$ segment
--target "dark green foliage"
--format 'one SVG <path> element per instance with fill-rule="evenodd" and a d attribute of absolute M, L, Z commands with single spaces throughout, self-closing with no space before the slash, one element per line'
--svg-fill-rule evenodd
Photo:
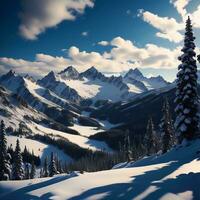
<path fill-rule="evenodd" d="M 175 139 L 173 123 L 171 117 L 169 104 L 167 98 L 166 98 L 163 104 L 163 110 L 162 108 L 163 115 L 162 119 L 161 117 L 160 130 L 162 138 L 162 152 L 165 153 L 175 144 Z"/>
<path fill-rule="evenodd" d="M 48 177 L 49 174 L 48 169 L 48 161 L 46 156 L 44 161 L 43 168 L 43 177 Z"/>
<path fill-rule="evenodd" d="M 34 162 L 32 161 L 31 165 L 30 178 L 33 179 L 35 177 L 36 173 L 36 168 Z"/>
<path fill-rule="evenodd" d="M 40 166 L 41 162 L 40 157 L 39 156 L 35 156 L 33 151 L 32 153 L 31 153 L 27 150 L 26 145 L 22 154 L 24 164 L 25 163 L 30 163 L 31 165 L 32 161 L 33 161 L 36 166 Z"/>
<path fill-rule="evenodd" d="M 24 177 L 24 171 L 22 165 L 22 158 L 20 146 L 19 141 L 17 138 L 15 153 L 14 151 L 13 167 L 12 173 L 13 171 L 12 178 L 15 180 L 22 180 Z"/>
<path fill-rule="evenodd" d="M 104 132 L 100 132 L 96 134 L 90 136 L 90 137 L 88 138 L 102 141 L 106 141 L 106 142 L 111 148 L 115 150 L 119 150 L 119 142 L 121 141 L 123 143 L 125 135 L 125 131 L 121 130 L 110 129 L 109 131 Z"/>
<path fill-rule="evenodd" d="M 51 155 L 49 167 L 49 176 L 51 177 L 56 174 L 57 174 L 56 163 L 55 165 L 55 160 L 53 152 L 52 151 Z"/>
<path fill-rule="evenodd" d="M 29 164 L 27 163 L 25 164 L 24 175 L 24 179 L 30 179 L 30 175 Z"/>
<path fill-rule="evenodd" d="M 148 121 L 147 126 L 146 133 L 144 139 L 144 143 L 147 153 L 147 155 L 151 155 L 157 153 L 157 152 L 159 149 L 159 141 L 158 136 L 157 136 L 154 128 L 154 124 L 152 118 L 150 117 Z"/>
<path fill-rule="evenodd" d="M 10 163 L 9 158 L 10 160 L 9 154 L 7 152 L 7 142 L 5 134 L 5 126 L 3 121 L 1 121 L 0 134 L 0 180 L 8 180 L 10 179 L 11 171 L 10 167 Z"/>

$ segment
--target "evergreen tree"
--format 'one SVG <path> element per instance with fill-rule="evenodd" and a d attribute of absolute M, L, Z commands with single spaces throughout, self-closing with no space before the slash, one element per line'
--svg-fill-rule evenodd
<path fill-rule="evenodd" d="M 16 180 L 22 180 L 24 176 L 24 172 L 22 164 L 22 158 L 20 146 L 19 141 L 17 138 L 15 153 L 14 151 L 13 167 L 13 179 Z"/>
<path fill-rule="evenodd" d="M 166 99 L 163 104 L 163 110 L 162 108 L 163 116 L 161 119 L 160 128 L 162 139 L 162 152 L 165 153 L 175 144 L 175 140 L 173 124 L 171 117 L 169 104 L 167 98 Z"/>
<path fill-rule="evenodd" d="M 124 143 L 125 145 L 124 150 L 126 161 L 128 162 L 132 161 L 132 157 L 131 146 L 130 142 L 129 131 L 126 131 L 125 139 L 123 140 L 125 140 Z"/>
<path fill-rule="evenodd" d="M 49 166 L 49 176 L 51 176 L 51 177 L 57 173 L 56 167 L 55 160 L 53 152 L 51 154 L 51 158 Z"/>
<path fill-rule="evenodd" d="M 7 152 L 7 141 L 5 135 L 5 126 L 3 120 L 1 121 L 0 134 L 0 180 L 8 180 L 10 179 L 11 169 L 10 169 L 9 154 Z"/>
<path fill-rule="evenodd" d="M 48 170 L 48 165 L 47 156 L 44 161 L 43 172 L 43 177 L 48 177 L 48 173 L 49 175 Z"/>
<path fill-rule="evenodd" d="M 30 179 L 30 177 L 29 164 L 27 162 L 25 165 L 25 179 Z"/>
<path fill-rule="evenodd" d="M 144 141 L 146 149 L 147 155 L 151 155 L 157 152 L 158 150 L 159 143 L 158 138 L 155 131 L 153 121 L 151 117 L 150 117 L 147 124 L 146 135 L 145 133 Z"/>
<path fill-rule="evenodd" d="M 175 110 L 176 114 L 176 118 L 175 125 L 176 133 L 180 143 L 184 139 L 190 140 L 196 137 L 198 133 L 199 129 L 198 124 L 199 119 L 198 112 L 198 106 L 197 83 L 197 67 L 195 57 L 196 55 L 194 51 L 195 48 L 193 32 L 190 18 L 188 17 L 186 24 L 186 29 L 184 41 L 184 46 L 182 49 L 183 54 L 178 58 L 181 62 L 178 68 L 179 71 L 177 75 L 177 79 L 176 100 L 175 98 L 176 108 Z"/>
<path fill-rule="evenodd" d="M 36 173 L 36 168 L 34 162 L 32 160 L 31 167 L 30 178 L 33 179 L 35 177 Z"/>

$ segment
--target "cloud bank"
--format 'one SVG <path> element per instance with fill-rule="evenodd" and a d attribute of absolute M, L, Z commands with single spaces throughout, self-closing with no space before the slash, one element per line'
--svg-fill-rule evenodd
<path fill-rule="evenodd" d="M 134 43 L 121 37 L 117 37 L 109 41 L 104 41 L 105 44 L 109 44 L 111 48 L 110 52 L 104 51 L 103 53 L 82 51 L 76 46 L 72 46 L 68 49 L 66 57 L 58 57 L 40 53 L 41 54 L 36 54 L 35 59 L 33 62 L 27 60 L 21 59 L 5 58 L 7 57 L 0 58 L 1 71 L 4 72 L 11 68 L 20 73 L 30 73 L 35 76 L 44 75 L 51 70 L 57 72 L 70 65 L 76 66 L 77 70 L 81 72 L 92 66 L 96 66 L 99 71 L 106 73 L 121 73 L 135 67 L 145 68 L 164 69 L 169 69 L 176 68 L 178 64 L 177 58 L 180 53 L 181 46 L 172 50 L 158 46 L 154 44 L 147 44 L 142 48 L 137 47 Z"/>
<path fill-rule="evenodd" d="M 60 23 L 65 20 L 75 20 L 78 14 L 80 14 L 84 13 L 85 8 L 87 7 L 91 7 L 95 6 L 93 0 L 75 0 L 77 1 L 71 0 L 35 0 L 29 1 L 25 0 L 21 0 L 22 4 L 22 11 L 20 14 L 21 23 L 19 29 L 21 35 L 25 38 L 30 40 L 34 40 L 37 39 L 38 35 L 44 32 L 48 28 L 54 27 Z"/>

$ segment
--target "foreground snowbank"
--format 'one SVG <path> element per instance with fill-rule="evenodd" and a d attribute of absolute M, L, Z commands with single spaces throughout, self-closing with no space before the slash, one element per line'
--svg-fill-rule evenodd
<path fill-rule="evenodd" d="M 161 156 L 155 157 L 157 156 L 148 157 L 134 163 L 129 163 L 122 168 L 92 173 L 76 174 L 76 176 L 72 175 L 62 175 L 51 178 L 29 180 L 25 181 L 16 181 L 0 182 L 0 199 L 8 200 L 19 199 L 38 199 L 81 200 L 85 199 L 89 200 L 94 199 L 107 199 L 114 200 L 119 199 L 127 200 L 131 199 L 138 200 L 146 199 L 151 200 L 155 200 L 159 199 L 164 200 L 174 200 L 181 199 L 188 200 L 193 199 L 197 200 L 200 199 L 200 158 L 199 160 L 200 141 L 194 141 L 191 145 L 175 149 Z"/>

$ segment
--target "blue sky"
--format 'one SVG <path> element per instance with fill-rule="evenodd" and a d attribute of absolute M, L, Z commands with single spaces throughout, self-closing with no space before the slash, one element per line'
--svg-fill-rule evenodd
<path fill-rule="evenodd" d="M 101 71 L 110 74 L 118 74 L 126 72 L 128 69 L 137 67 L 141 69 L 144 74 L 149 76 L 160 74 L 170 81 L 174 79 L 178 63 L 176 58 L 180 53 L 184 30 L 184 22 L 187 16 L 190 15 L 194 24 L 195 35 L 199 36 L 196 40 L 197 48 L 197 52 L 199 52 L 200 40 L 200 25 L 199 19 L 200 13 L 200 9 L 198 0 L 162 0 L 158 1 L 152 0 L 77 0 L 74 4 L 74 0 L 37 0 L 31 1 L 21 0 L 17 1 L 9 0 L 3 0 L 0 9 L 1 20 L 0 23 L 1 28 L 0 35 L 0 72 L 5 72 L 11 68 L 20 73 L 29 73 L 36 76 L 46 74 L 49 70 L 59 71 L 68 65 L 74 65 L 80 72 L 93 65 Z"/>

